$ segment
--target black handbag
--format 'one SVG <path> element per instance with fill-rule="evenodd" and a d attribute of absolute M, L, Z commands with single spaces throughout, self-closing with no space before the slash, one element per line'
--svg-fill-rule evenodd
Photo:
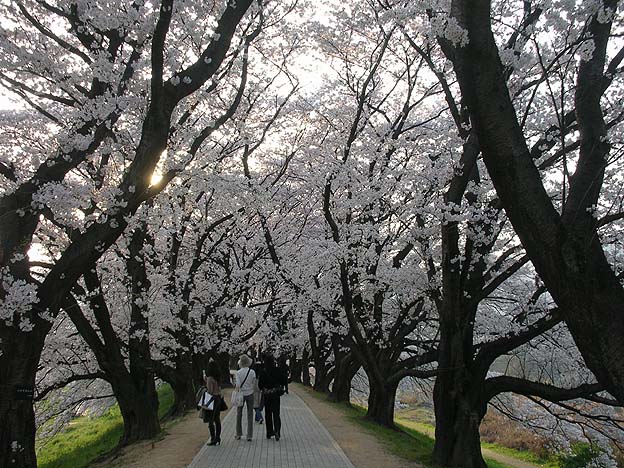
<path fill-rule="evenodd" d="M 228 409 L 228 407 L 226 403 L 224 398 L 221 397 L 219 403 L 218 407 L 219 411 L 224 411 Z"/>

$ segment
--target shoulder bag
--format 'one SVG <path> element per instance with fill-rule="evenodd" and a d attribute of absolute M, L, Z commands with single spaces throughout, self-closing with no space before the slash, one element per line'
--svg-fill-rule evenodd
<path fill-rule="evenodd" d="M 210 394 L 207 392 L 205 392 L 202 399 L 200 406 L 203 410 L 214 410 L 214 406 L 215 396 Z M 206 400 L 209 396 L 210 397 L 207 402 L 206 401 Z"/>
<path fill-rule="evenodd" d="M 242 407 L 244 403 L 244 396 L 242 393 L 241 389 L 248 377 L 251 369 L 248 369 L 248 371 L 245 378 L 239 388 L 238 385 L 235 390 L 232 393 L 231 398 L 231 402 L 233 406 Z"/>

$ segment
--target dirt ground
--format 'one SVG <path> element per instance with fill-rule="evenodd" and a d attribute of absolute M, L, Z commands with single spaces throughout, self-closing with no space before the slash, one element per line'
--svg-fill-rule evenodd
<path fill-rule="evenodd" d="M 198 417 L 197 412 L 193 410 L 182 419 L 166 424 L 161 439 L 153 442 L 146 442 L 138 443 L 124 449 L 118 454 L 92 465 L 91 468 L 186 468 L 200 449 L 209 439 L 208 426 Z M 225 390 L 224 395 L 229 406 L 230 390 Z M 221 415 L 222 420 L 231 409 L 229 409 Z"/>

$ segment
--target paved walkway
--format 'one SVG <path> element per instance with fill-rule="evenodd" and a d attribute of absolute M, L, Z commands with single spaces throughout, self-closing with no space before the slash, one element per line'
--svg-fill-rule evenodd
<path fill-rule="evenodd" d="M 278 443 L 274 439 L 266 440 L 265 425 L 254 424 L 254 438 L 250 443 L 246 439 L 234 440 L 236 410 L 229 411 L 222 423 L 221 445 L 212 447 L 204 445 L 189 466 L 189 468 L 354 468 L 340 447 L 304 402 L 292 392 L 281 397 L 281 415 L 282 419 L 281 438 Z M 243 419 L 243 434 L 247 433 Z"/>

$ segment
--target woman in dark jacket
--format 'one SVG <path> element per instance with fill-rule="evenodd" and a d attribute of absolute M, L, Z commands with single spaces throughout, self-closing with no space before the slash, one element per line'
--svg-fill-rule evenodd
<path fill-rule="evenodd" d="M 284 372 L 276 366 L 274 358 L 269 355 L 265 355 L 263 361 L 264 365 L 260 375 L 258 385 L 263 394 L 264 398 L 266 429 L 266 437 L 269 439 L 274 436 L 277 442 L 280 438 L 281 423 L 280 414 L 280 396 L 284 393 L 287 382 L 287 378 Z"/>

